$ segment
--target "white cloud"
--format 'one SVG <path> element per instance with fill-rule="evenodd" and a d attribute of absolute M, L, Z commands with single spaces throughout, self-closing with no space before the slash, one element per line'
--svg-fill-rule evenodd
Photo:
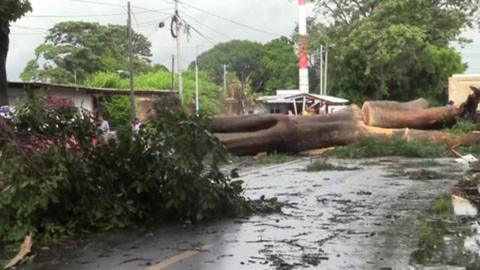
<path fill-rule="evenodd" d="M 7 63 L 7 70 L 10 80 L 19 80 L 19 75 L 28 61 L 34 57 L 34 49 L 44 41 L 44 32 L 58 22 L 68 20 L 94 21 L 104 24 L 126 24 L 126 0 L 31 0 L 33 7 L 33 12 L 12 24 L 27 28 L 12 27 L 11 43 Z M 211 13 L 220 16 L 270 32 L 288 36 L 292 33 L 298 19 L 297 0 L 181 0 L 187 4 L 206 10 Z M 224 42 L 230 39 L 246 39 L 261 42 L 267 42 L 276 36 L 249 29 L 194 9 L 184 5 L 180 5 L 182 16 L 211 41 L 206 40 L 192 31 L 190 41 L 184 40 L 183 59 L 182 63 L 184 67 L 194 59 L 196 52 L 200 53 L 212 47 L 212 43 Z M 134 8 L 135 20 L 133 24 L 134 29 L 147 36 L 152 43 L 153 62 L 170 66 L 171 55 L 175 53 L 175 41 L 170 35 L 168 27 L 169 18 L 173 13 L 173 0 L 132 0 L 132 5 L 139 8 Z M 469 63 L 470 68 L 468 72 L 480 73 L 480 54 L 474 49 L 480 46 L 480 34 L 476 31 L 469 31 L 465 36 L 472 38 L 476 41 L 461 50 L 465 61 Z M 80 15 L 121 14 L 125 15 L 97 17 L 68 17 L 72 15 Z M 154 22 L 165 20 L 167 28 L 159 29 Z M 63 18 L 59 17 L 50 18 L 38 17 L 42 15 L 67 16 Z M 140 8 L 162 10 L 161 12 L 147 12 Z M 314 14 L 312 5 L 310 5 L 310 14 Z M 86 2 L 108 3 L 101 5 Z M 20 33 L 30 33 L 24 36 Z M 120 6 L 107 5 L 112 4 Z"/>

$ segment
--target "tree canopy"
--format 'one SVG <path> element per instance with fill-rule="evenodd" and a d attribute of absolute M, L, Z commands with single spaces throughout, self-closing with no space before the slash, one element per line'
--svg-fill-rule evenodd
<path fill-rule="evenodd" d="M 32 10 L 31 5 L 29 0 L 2 0 L 2 3 L 0 3 L 0 20 L 4 20 L 9 22 L 14 21 L 15 21 L 21 17 L 26 13 Z"/>
<path fill-rule="evenodd" d="M 358 102 L 364 99 L 380 99 L 385 98 L 403 100 L 423 96 L 437 102 L 444 102 L 448 78 L 451 74 L 464 72 L 465 68 L 460 55 L 449 45 L 454 41 L 465 41 L 459 37 L 465 27 L 472 26 L 476 19 L 475 15 L 479 6 L 479 0 L 460 1 L 456 0 L 381 0 L 348 1 L 316 0 L 318 10 L 330 19 L 330 24 L 311 24 L 311 43 L 313 47 L 328 43 L 330 48 L 329 91 Z"/>
<path fill-rule="evenodd" d="M 278 89 L 295 88 L 298 82 L 297 59 L 294 48 L 294 43 L 285 37 L 281 37 L 263 45 L 259 43 L 245 40 L 235 40 L 228 42 L 219 44 L 199 56 L 198 61 L 200 69 L 207 71 L 214 79 L 215 83 L 220 85 L 223 84 L 223 65 L 226 64 L 228 72 L 233 72 L 239 81 L 242 88 L 250 88 L 256 92 L 272 92 Z"/>
<path fill-rule="evenodd" d="M 261 60 L 260 60 L 263 54 L 263 45 L 259 43 L 243 40 L 233 40 L 228 42 L 219 44 L 198 57 L 198 65 L 201 70 L 206 70 L 209 74 L 213 76 L 214 82 L 220 85 L 223 85 L 223 64 L 227 65 L 228 71 L 234 72 L 242 85 L 245 85 L 246 81 L 250 79 L 254 85 L 252 86 L 255 90 L 259 89 L 258 80 L 256 77 L 259 73 Z"/>
<path fill-rule="evenodd" d="M 21 77 L 24 81 L 38 80 L 43 81 L 49 81 L 59 83 L 74 83 L 76 78 L 77 83 L 82 83 L 91 75 L 100 71 L 106 71 L 115 72 L 128 70 L 127 30 L 126 26 L 118 25 L 101 25 L 97 23 L 68 21 L 59 23 L 50 29 L 44 43 L 36 48 L 35 52 L 36 58 L 29 61 Z M 136 72 L 144 72 L 150 69 L 151 44 L 146 37 L 135 32 L 133 38 L 134 63 Z"/>
<path fill-rule="evenodd" d="M 260 72 L 263 89 L 268 93 L 274 93 L 275 90 L 282 89 L 294 89 L 298 88 L 298 58 L 294 49 L 294 43 L 290 40 L 284 37 L 270 41 L 270 42 L 264 45 L 264 52 L 261 61 Z"/>
<path fill-rule="evenodd" d="M 27 0 L 2 0 L 0 3 L 0 106 L 4 105 L 8 105 L 7 85 L 6 62 L 9 46 L 10 22 L 15 21 L 26 13 L 32 10 L 30 2 Z"/>

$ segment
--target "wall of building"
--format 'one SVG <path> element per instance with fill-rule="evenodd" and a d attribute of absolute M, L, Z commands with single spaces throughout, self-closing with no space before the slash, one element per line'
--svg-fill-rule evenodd
<path fill-rule="evenodd" d="M 464 102 L 471 93 L 470 86 L 480 87 L 480 75 L 455 75 L 449 78 L 449 100 L 454 101 L 455 105 L 459 106 L 460 104 Z"/>
<path fill-rule="evenodd" d="M 58 100 L 60 102 L 71 101 L 76 107 L 85 109 L 93 113 L 94 107 L 94 96 L 83 91 L 76 91 L 66 90 L 59 88 L 51 88 L 46 90 L 40 89 L 36 89 L 32 90 L 36 95 L 40 96 L 44 96 L 48 97 L 52 99 L 52 101 Z M 23 98 L 26 94 L 26 90 L 22 88 L 11 87 L 8 89 L 9 103 L 14 107 L 16 103 Z"/>

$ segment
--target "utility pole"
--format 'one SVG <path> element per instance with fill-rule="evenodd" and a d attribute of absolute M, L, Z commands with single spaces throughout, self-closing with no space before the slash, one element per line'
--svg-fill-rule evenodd
<path fill-rule="evenodd" d="M 183 106 L 184 101 L 183 90 L 183 80 L 181 64 L 181 39 L 182 23 L 179 14 L 179 9 L 178 0 L 175 0 L 175 8 L 176 28 L 176 37 L 177 57 L 177 70 L 179 78 L 179 91 L 180 99 Z"/>
<path fill-rule="evenodd" d="M 132 36 L 131 21 L 131 9 L 130 2 L 128 2 L 128 19 L 127 23 L 128 31 L 128 47 L 129 65 L 130 87 L 130 100 L 131 104 L 130 113 L 130 118 L 132 123 L 136 116 L 135 102 L 134 83 L 134 77 L 133 56 Z"/>
<path fill-rule="evenodd" d="M 325 45 L 325 72 L 324 89 L 324 95 L 327 95 L 327 91 L 328 75 L 328 45 Z"/>
<path fill-rule="evenodd" d="M 172 91 L 175 90 L 175 55 L 172 54 L 171 65 L 172 63 L 171 68 L 171 89 Z"/>
<path fill-rule="evenodd" d="M 224 73 L 223 71 L 223 75 L 224 87 L 224 91 L 226 94 L 227 90 L 227 66 L 225 63 L 223 66 Z"/>
<path fill-rule="evenodd" d="M 195 80 L 196 86 L 195 90 L 196 90 L 195 94 L 196 102 L 195 101 L 196 107 L 196 115 L 199 116 L 200 105 L 199 104 L 199 82 L 198 65 L 198 56 L 196 56 L 195 63 Z"/>
<path fill-rule="evenodd" d="M 320 81 L 319 83 L 320 87 L 320 95 L 324 95 L 323 82 L 323 67 L 324 63 L 323 58 L 323 45 L 321 45 L 320 48 L 319 55 L 320 67 L 320 71 L 319 75 Z"/>
<path fill-rule="evenodd" d="M 309 81 L 308 60 L 308 42 L 307 21 L 306 4 L 306 0 L 298 0 L 299 14 L 299 74 L 299 91 L 303 93 L 309 93 Z"/>

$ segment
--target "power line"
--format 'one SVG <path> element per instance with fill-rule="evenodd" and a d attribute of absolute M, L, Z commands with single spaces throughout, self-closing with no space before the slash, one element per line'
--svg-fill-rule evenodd
<path fill-rule="evenodd" d="M 38 33 L 10 33 L 10 35 L 45 35 L 49 34 L 47 32 L 43 33 L 42 33 L 36 32 Z"/>
<path fill-rule="evenodd" d="M 85 0 L 69 0 L 75 2 L 86 3 L 100 5 L 109 6 L 120 7 L 124 9 L 125 9 L 122 5 L 118 4 L 111 3 L 105 2 L 101 2 Z"/>
<path fill-rule="evenodd" d="M 205 13 L 218 18 L 232 23 L 249 29 L 259 32 L 278 37 L 283 35 L 260 29 L 256 27 L 252 26 L 239 22 L 233 20 L 222 16 L 217 15 L 208 11 L 204 10 L 181 1 L 180 3 L 186 6 Z"/>
<path fill-rule="evenodd" d="M 201 33 L 201 32 L 192 25 L 188 23 L 186 24 L 189 25 L 196 33 L 207 41 L 211 43 L 211 44 L 215 46 L 217 43 L 210 38 Z"/>
<path fill-rule="evenodd" d="M 48 30 L 50 29 L 38 27 L 29 26 L 17 25 L 11 25 L 11 27 L 23 29 L 36 30 L 45 31 L 43 30 Z"/>
<path fill-rule="evenodd" d="M 192 16 L 184 12 L 183 14 L 185 15 L 199 24 L 203 26 L 211 31 L 213 31 L 212 32 L 227 38 L 228 39 L 233 39 L 233 38 L 227 35 L 217 31 L 214 29 L 203 23 L 199 20 Z"/>
<path fill-rule="evenodd" d="M 116 14 L 100 14 L 82 15 L 33 15 L 25 16 L 25 18 L 62 18 L 81 17 L 99 17 L 114 16 L 118 16 L 122 15 L 123 16 L 127 14 L 123 13 L 118 13 Z"/>
<path fill-rule="evenodd" d="M 93 1 L 87 0 L 71 0 L 69 1 L 84 3 L 100 5 L 109 6 L 120 7 L 125 10 L 126 10 L 124 6 L 119 4 L 104 2 Z M 131 5 L 132 8 L 140 9 L 144 11 L 160 13 L 165 14 L 169 14 L 165 12 L 162 11 L 164 10 L 168 10 L 172 8 L 156 9 L 150 9 L 138 6 Z"/>

